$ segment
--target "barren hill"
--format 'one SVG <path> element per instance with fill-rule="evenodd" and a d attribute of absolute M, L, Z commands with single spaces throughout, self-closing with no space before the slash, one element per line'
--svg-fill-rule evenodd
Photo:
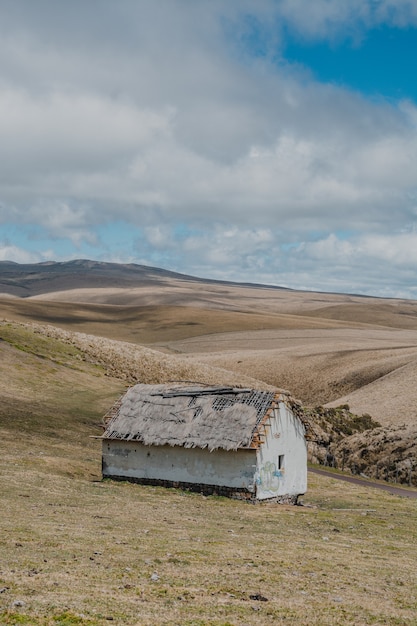
<path fill-rule="evenodd" d="M 134 624 L 250 624 L 264 626 L 274 623 L 305 624 L 320 626 L 339 624 L 410 624 L 415 622 L 416 509 L 414 500 L 370 488 L 368 480 L 357 486 L 311 473 L 303 507 L 267 504 L 255 508 L 233 500 L 164 488 L 101 480 L 100 420 L 133 377 L 197 375 L 180 357 L 170 356 L 164 364 L 163 354 L 147 348 L 37 325 L 0 322 L 0 488 L 1 586 L 0 624 L 9 625 L 104 626 L 110 622 L 119 626 Z M 363 472 L 364 450 L 369 459 L 380 458 L 380 445 L 388 439 L 388 453 L 399 448 L 398 432 L 390 439 L 379 429 L 372 432 L 366 447 L 358 439 L 353 460 Z M 404 476 L 416 484 L 415 467 L 401 463 L 393 470 L 394 478 Z M 229 375 L 201 365 L 198 376 Z M 347 464 L 354 450 L 343 448 L 339 455 Z M 388 468 L 384 461 L 377 466 L 380 478 Z"/>
<path fill-rule="evenodd" d="M 110 263 L 80 259 L 66 262 L 47 262 L 35 264 L 20 264 L 8 261 L 0 261 L 0 294 L 7 294 L 20 297 L 31 297 L 58 292 L 58 298 L 63 299 L 62 292 L 70 292 L 74 290 L 85 298 L 86 302 L 95 301 L 94 291 L 87 291 L 93 289 L 108 289 L 104 297 L 111 298 L 111 291 L 117 296 L 123 290 L 128 290 L 136 288 L 149 289 L 175 283 L 184 284 L 191 282 L 207 285 L 238 285 L 238 283 L 230 283 L 207 279 L 201 279 L 159 268 L 134 264 L 124 264 Z M 247 285 L 252 288 L 258 288 L 258 285 Z M 275 290 L 281 290 L 281 287 L 270 287 Z M 74 294 L 69 294 L 70 299 L 74 299 Z"/>
<path fill-rule="evenodd" d="M 370 414 L 384 424 L 413 423 L 417 421 L 417 389 L 414 383 L 417 370 L 417 301 L 375 298 L 358 295 L 304 292 L 275 287 L 206 280 L 142 266 L 101 263 L 89 261 L 73 261 L 66 263 L 48 263 L 29 265 L 0 262 L 0 318 L 48 324 L 65 329 L 152 347 L 163 353 L 180 354 L 195 370 L 202 364 L 219 367 L 232 372 L 234 376 L 250 376 L 270 385 L 286 388 L 307 404 L 350 404 L 353 412 Z"/>

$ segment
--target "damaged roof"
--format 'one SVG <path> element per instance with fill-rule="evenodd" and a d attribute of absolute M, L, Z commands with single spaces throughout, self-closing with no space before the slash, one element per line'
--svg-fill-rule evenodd
<path fill-rule="evenodd" d="M 109 413 L 103 439 L 111 439 L 137 441 L 147 445 L 169 445 L 174 446 L 207 448 L 211 451 L 217 449 L 233 450 L 253 447 L 259 426 L 281 398 L 279 393 L 229 387 L 214 387 L 190 385 L 152 385 L 138 384 L 129 389 Z"/>

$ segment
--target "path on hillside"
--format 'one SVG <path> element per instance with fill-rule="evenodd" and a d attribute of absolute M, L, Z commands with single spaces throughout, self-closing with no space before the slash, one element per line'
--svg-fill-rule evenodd
<path fill-rule="evenodd" d="M 308 468 L 309 472 L 320 475 L 333 478 L 352 483 L 357 485 L 375 488 L 386 491 L 394 495 L 395 495 L 417 499 L 417 490 L 402 488 L 395 485 L 374 480 L 366 479 L 359 477 L 347 475 L 343 475 L 332 472 L 325 469 Z"/>

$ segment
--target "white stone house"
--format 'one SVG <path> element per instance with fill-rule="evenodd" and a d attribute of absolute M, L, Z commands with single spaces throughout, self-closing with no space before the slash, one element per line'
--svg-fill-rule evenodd
<path fill-rule="evenodd" d="M 128 390 L 109 412 L 102 440 L 102 477 L 141 483 L 184 488 L 208 494 L 216 494 L 252 500 L 268 500 L 296 503 L 299 496 L 305 493 L 307 486 L 307 451 L 305 422 L 293 411 L 295 404 L 285 392 L 270 392 L 227 387 L 213 387 L 187 384 L 163 385 L 150 385 L 138 384 Z"/>

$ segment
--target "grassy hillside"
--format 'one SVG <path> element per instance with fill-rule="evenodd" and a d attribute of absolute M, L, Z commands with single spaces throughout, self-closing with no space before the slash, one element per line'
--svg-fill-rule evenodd
<path fill-rule="evenodd" d="M 79 452 L 74 453 L 74 446 L 89 450 L 90 444 L 89 435 L 101 435 L 101 419 L 104 413 L 125 388 L 125 382 L 106 375 L 105 368 L 85 360 L 81 350 L 53 339 L 44 337 L 24 327 L 2 323 L 0 327 L 0 427 L 3 443 L 7 441 L 12 448 L 36 444 L 44 450 L 41 463 L 53 463 L 66 474 L 73 472 L 83 476 L 84 471 Z"/>
<path fill-rule="evenodd" d="M 31 321 L 55 325 L 68 330 L 83 332 L 109 338 L 141 344 L 148 344 L 182 340 L 191 337 L 204 336 L 220 332 L 243 332 L 266 329 L 283 329 L 287 330 L 300 329 L 343 328 L 344 322 L 296 315 L 247 311 L 235 311 L 187 306 L 158 305 L 152 306 L 129 306 L 65 302 L 50 302 L 31 299 L 0 298 L 0 314 L 6 318 L 24 322 Z"/>
<path fill-rule="evenodd" d="M 100 417 L 124 388 L 123 376 L 109 376 L 109 369 L 78 346 L 36 333 L 33 329 L 4 324 L 0 326 L 0 471 L 2 484 L 0 502 L 0 625 L 46 626 L 153 625 L 157 624 L 201 626 L 296 624 L 322 625 L 413 624 L 417 608 L 417 512 L 414 501 L 316 476 L 312 477 L 303 507 L 271 505 L 254 506 L 226 499 L 100 480 L 100 444 L 88 435 L 100 434 Z"/>
<path fill-rule="evenodd" d="M 22 322 L 36 322 L 57 326 L 66 330 L 152 347 L 169 354 L 186 356 L 189 365 L 182 370 L 200 371 L 201 364 L 234 372 L 234 378 L 254 378 L 268 385 L 291 390 L 292 394 L 308 405 L 333 405 L 348 404 L 356 414 L 368 413 L 385 426 L 417 423 L 417 388 L 414 382 L 417 370 L 417 301 L 376 298 L 347 294 L 303 292 L 266 287 L 223 283 L 171 274 L 157 269 L 82 261 L 26 266 L 7 263 L 2 265 L 0 316 Z"/>
<path fill-rule="evenodd" d="M 329 328 L 325 329 L 250 331 L 239 333 L 219 333 L 209 336 L 192 338 L 163 344 L 169 349 L 193 362 L 224 368 L 242 375 L 250 375 L 271 385 L 286 388 L 307 405 L 314 405 L 331 403 L 335 406 L 348 403 L 356 414 L 369 413 L 384 425 L 408 423 L 417 423 L 417 388 L 414 383 L 417 370 L 417 337 L 415 332 L 392 329 Z"/>

